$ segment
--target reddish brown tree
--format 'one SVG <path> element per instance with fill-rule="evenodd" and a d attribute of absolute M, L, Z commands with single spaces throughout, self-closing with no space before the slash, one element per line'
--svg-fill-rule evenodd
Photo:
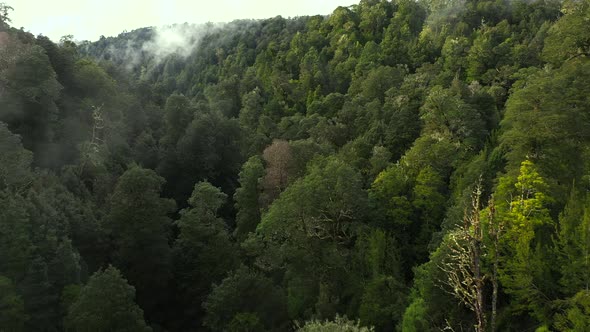
<path fill-rule="evenodd" d="M 272 144 L 263 151 L 263 159 L 266 165 L 266 173 L 262 181 L 263 195 L 261 195 L 261 207 L 267 207 L 273 202 L 288 185 L 293 166 L 293 152 L 289 143 L 284 140 L 274 140 Z"/>

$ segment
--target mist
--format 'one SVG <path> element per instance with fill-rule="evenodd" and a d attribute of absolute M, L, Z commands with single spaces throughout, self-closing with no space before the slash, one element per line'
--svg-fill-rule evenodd
<path fill-rule="evenodd" d="M 176 55 L 185 58 L 192 54 L 198 46 L 201 39 L 213 30 L 222 27 L 224 23 L 211 23 L 195 25 L 184 23 L 153 28 L 154 34 L 153 38 L 142 45 L 142 51 L 146 52 L 152 56 L 157 63 L 161 62 L 162 60 L 171 55 Z"/>
<path fill-rule="evenodd" d="M 203 37 L 225 26 L 225 23 L 217 23 L 195 24 L 184 23 L 155 27 L 141 28 L 128 32 L 124 32 L 115 37 L 103 37 L 97 42 L 84 41 L 80 43 L 80 50 L 84 53 L 99 54 L 98 58 L 111 61 L 130 71 L 138 70 L 140 65 L 148 63 L 152 66 L 157 66 L 170 56 L 176 56 L 184 60 L 196 51 Z"/>

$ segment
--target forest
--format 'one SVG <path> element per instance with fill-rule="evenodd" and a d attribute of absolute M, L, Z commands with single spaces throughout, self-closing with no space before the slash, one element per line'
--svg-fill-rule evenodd
<path fill-rule="evenodd" d="M 12 26 L 10 6 L 0 3 L 0 332 L 108 331 L 229 331 L 373 332 L 476 331 L 590 331 L 590 0 L 361 0 L 357 5 L 335 8 L 331 15 L 234 21 L 226 24 L 176 24 L 166 29 L 183 36 L 184 44 L 162 47 L 159 28 L 141 28 L 91 42 L 64 36 L 58 41 Z"/>

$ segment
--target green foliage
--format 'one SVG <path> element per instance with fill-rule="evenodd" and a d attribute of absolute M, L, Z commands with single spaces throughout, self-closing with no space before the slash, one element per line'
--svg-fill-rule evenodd
<path fill-rule="evenodd" d="M 30 235 L 31 229 L 31 225 L 27 209 L 27 201 L 20 196 L 13 196 L 0 191 L 0 205 L 3 207 L 0 212 L 0 270 L 2 274 L 14 280 L 21 280 L 24 276 L 31 261 L 33 252 L 33 243 Z"/>
<path fill-rule="evenodd" d="M 134 302 L 135 294 L 135 288 L 129 285 L 126 280 L 116 268 L 110 266 L 106 269 L 96 272 L 82 289 L 76 301 L 69 306 L 65 322 L 66 330 L 80 331 L 151 331 L 144 321 L 143 312 Z"/>
<path fill-rule="evenodd" d="M 240 187 L 235 192 L 234 197 L 238 211 L 236 217 L 236 229 L 234 234 L 239 241 L 243 241 L 249 233 L 254 231 L 261 217 L 259 201 L 260 201 L 260 181 L 264 174 L 264 168 L 261 159 L 257 156 L 253 156 L 242 166 L 242 170 L 239 174 Z"/>
<path fill-rule="evenodd" d="M 225 330 L 240 324 L 247 324 L 248 328 L 261 324 L 263 327 L 262 331 L 278 331 L 284 328 L 286 316 L 285 296 L 281 290 L 273 284 L 272 280 L 258 272 L 243 266 L 227 276 L 220 284 L 215 286 L 204 304 L 207 314 L 204 320 L 204 325 L 214 330 Z"/>
<path fill-rule="evenodd" d="M 8 15 L 8 12 L 13 10 L 13 8 L 5 3 L 4 2 L 0 4 L 0 23 L 2 28 L 6 28 L 11 21 L 11 20 Z"/>
<path fill-rule="evenodd" d="M 586 1 L 567 1 L 563 3 L 562 12 L 565 14 L 549 29 L 543 53 L 544 58 L 553 64 L 560 65 L 566 61 L 571 60 L 577 57 L 587 57 L 590 53 L 590 31 L 587 22 L 590 12 L 590 4 Z"/>
<path fill-rule="evenodd" d="M 29 319 L 24 310 L 24 303 L 22 299 L 18 294 L 14 285 L 11 280 L 3 276 L 0 276 L 0 325 L 3 330 L 18 332 L 21 331 L 25 331 L 25 322 Z"/>
<path fill-rule="evenodd" d="M 406 306 L 405 297 L 406 286 L 389 276 L 382 276 L 374 278 L 366 287 L 362 298 L 359 310 L 359 317 L 361 322 L 366 325 L 374 326 L 380 331 L 394 331 L 396 326 L 397 318 L 401 316 Z"/>
<path fill-rule="evenodd" d="M 502 178 L 498 188 L 498 197 L 507 198 L 507 203 L 498 206 L 498 213 L 506 228 L 503 238 L 503 246 L 505 250 L 502 254 L 502 264 L 499 277 L 507 293 L 513 295 L 513 310 L 531 310 L 538 320 L 547 319 L 545 310 L 548 303 L 542 294 L 551 292 L 551 284 L 547 285 L 547 278 L 550 274 L 551 263 L 552 259 L 548 243 L 549 237 L 548 233 L 553 222 L 546 207 L 551 200 L 545 193 L 547 189 L 545 181 L 540 175 L 531 161 L 526 160 L 522 163 L 519 174 L 515 182 L 509 178 Z"/>
<path fill-rule="evenodd" d="M 160 172 L 168 178 L 173 179 L 174 183 L 169 184 L 166 191 L 171 193 L 178 202 L 184 202 L 191 192 L 194 183 L 205 178 L 225 189 L 233 189 L 233 183 L 242 161 L 240 150 L 241 131 L 235 119 L 228 119 L 219 114 L 204 112 L 195 113 L 193 121 L 186 127 L 186 132 L 180 139 L 176 145 L 176 154 L 167 159 L 159 167 Z"/>
<path fill-rule="evenodd" d="M 411 303 L 404 312 L 403 319 L 401 326 L 401 331 L 406 332 L 413 332 L 424 331 L 428 330 L 429 324 L 425 306 L 423 298 L 418 298 Z"/>
<path fill-rule="evenodd" d="M 164 109 L 165 113 L 164 117 L 166 126 L 166 133 L 164 139 L 163 137 L 164 144 L 168 144 L 175 145 L 183 135 L 187 127 L 192 122 L 194 110 L 190 106 L 189 99 L 182 95 L 172 95 L 166 100 L 166 104 Z"/>
<path fill-rule="evenodd" d="M 23 186 L 27 185 L 31 178 L 31 173 L 30 166 L 32 162 L 32 153 L 22 147 L 21 141 L 19 136 L 12 134 L 4 123 L 0 122 L 0 190 L 5 189 L 22 189 Z"/>
<path fill-rule="evenodd" d="M 217 216 L 217 212 L 228 197 L 218 189 L 207 182 L 200 182 L 195 185 L 194 190 L 189 200 L 190 207 L 181 211 L 181 218 L 176 222 L 180 229 L 180 233 L 175 243 L 172 251 L 174 263 L 175 280 L 182 295 L 184 312 L 192 317 L 201 314 L 201 304 L 209 293 L 213 283 L 219 283 L 227 273 L 237 266 L 237 251 L 235 245 L 230 241 L 227 226 L 222 219 Z"/>
<path fill-rule="evenodd" d="M 486 221 L 482 242 L 486 317 L 495 319 L 494 330 L 586 330 L 588 269 L 588 204 L 590 79 L 588 1 L 410 1 L 363 0 L 357 5 L 336 8 L 332 15 L 236 21 L 225 25 L 178 24 L 167 28 L 195 47 L 161 53 L 159 28 L 143 28 L 91 42 L 74 43 L 70 35 L 57 42 L 10 27 L 9 6 L 0 3 L 0 276 L 0 322 L 15 330 L 147 330 L 143 314 L 134 302 L 134 290 L 150 324 L 157 330 L 282 331 L 292 329 L 294 322 L 308 322 L 302 330 L 350 330 L 405 331 L 473 330 L 473 314 L 440 286 L 446 275 L 440 266 L 453 257 L 446 234 L 460 222 L 465 200 L 478 178 L 482 180 L 481 218 Z"/>
<path fill-rule="evenodd" d="M 356 222 L 363 220 L 364 212 L 362 208 L 365 200 L 359 176 L 352 168 L 336 158 L 332 157 L 313 164 L 309 167 L 308 174 L 291 185 L 272 206 L 259 225 L 256 230 L 264 234 L 277 231 L 284 233 L 293 231 L 302 232 L 308 237 L 322 239 L 328 239 L 337 243 L 347 243 L 353 234 Z M 280 225 L 287 225 L 287 229 Z"/>
<path fill-rule="evenodd" d="M 236 332 L 250 332 L 260 331 L 264 329 L 264 328 L 257 315 L 253 313 L 240 313 L 235 315 L 230 324 L 227 331 Z"/>
<path fill-rule="evenodd" d="M 580 198 L 573 189 L 570 198 L 560 217 L 560 228 L 557 240 L 557 244 L 561 257 L 561 264 L 560 269 L 564 275 L 560 281 L 564 288 L 566 294 L 572 294 L 578 290 L 586 287 L 590 281 L 588 262 L 590 251 L 590 237 L 588 225 L 590 218 L 587 199 Z"/>
<path fill-rule="evenodd" d="M 42 257 L 38 256 L 32 260 L 25 276 L 19 286 L 24 302 L 25 313 L 30 317 L 26 322 L 25 329 L 29 331 L 55 331 L 59 330 L 58 313 L 58 296 L 52 291 L 48 276 L 47 265 Z"/>
<path fill-rule="evenodd" d="M 51 65 L 47 56 L 42 48 L 37 46 L 29 47 L 23 46 L 25 50 L 17 59 L 13 65 L 8 67 L 5 73 L 6 79 L 14 92 L 21 97 L 23 101 L 32 102 L 43 100 L 47 102 L 56 99 L 59 92 L 62 88 L 56 79 L 56 75 Z"/>
<path fill-rule="evenodd" d="M 329 157 L 310 164 L 307 174 L 290 185 L 271 206 L 258 226 L 256 232 L 258 236 L 252 236 L 246 243 L 247 247 L 257 253 L 256 264 L 265 269 L 273 271 L 286 265 L 287 273 L 283 276 L 288 285 L 289 309 L 291 315 L 297 316 L 310 311 L 309 306 L 314 306 L 319 315 L 328 317 L 337 310 L 339 299 L 350 295 L 337 290 L 351 281 L 345 273 L 348 265 L 345 259 L 365 217 L 366 195 L 363 191 L 359 175 L 349 165 L 334 157 Z M 273 248 L 269 250 L 262 249 L 266 247 Z"/>
<path fill-rule="evenodd" d="M 168 242 L 168 234 L 170 227 L 170 220 L 167 214 L 173 211 L 175 205 L 172 200 L 159 197 L 161 188 L 165 181 L 153 171 L 136 166 L 132 166 L 119 178 L 112 197 L 110 213 L 108 219 L 107 228 L 113 239 L 113 252 L 115 266 L 119 267 L 138 291 L 138 301 L 148 310 L 153 308 L 165 294 L 165 288 L 170 277 L 170 248 Z M 145 257 L 152 257 L 147 261 Z"/>
<path fill-rule="evenodd" d="M 79 93 L 83 96 L 88 98 L 92 98 L 98 101 L 110 100 L 113 95 L 115 95 L 115 82 L 100 66 L 90 60 L 84 59 L 75 63 L 74 76 L 74 84 Z"/>
<path fill-rule="evenodd" d="M 557 315 L 555 327 L 556 327 L 558 331 L 582 331 L 588 329 L 590 326 L 590 321 L 589 317 L 590 313 L 590 295 L 588 290 L 582 290 L 576 294 L 571 298 L 567 300 L 565 312 Z"/>
<path fill-rule="evenodd" d="M 507 103 L 506 113 L 501 124 L 505 131 L 501 138 L 501 143 L 508 151 L 507 156 L 511 170 L 517 169 L 521 162 L 527 157 L 536 162 L 541 170 L 553 179 L 570 185 L 574 179 L 579 179 L 583 172 L 582 167 L 580 147 L 576 142 L 586 142 L 585 128 L 586 124 L 585 118 L 580 116 L 578 109 L 587 109 L 590 104 L 586 94 L 590 75 L 590 63 L 586 61 L 577 60 L 568 62 L 558 69 L 533 70 L 529 73 L 523 73 L 523 80 L 516 83 L 516 87 Z M 567 197 L 567 191 L 560 191 L 559 196 Z M 557 145 L 555 137 L 561 137 Z"/>
<path fill-rule="evenodd" d="M 377 203 L 378 207 L 388 218 L 395 225 L 406 225 L 412 223 L 411 216 L 413 213 L 412 208 L 407 196 L 412 185 L 409 180 L 404 171 L 399 165 L 394 165 L 379 174 L 375 180 L 370 191 L 370 196 L 371 200 Z M 388 227 L 390 225 L 382 225 Z"/>
<path fill-rule="evenodd" d="M 297 332 L 335 332 L 339 331 L 346 332 L 370 332 L 374 331 L 374 328 L 361 326 L 359 322 L 355 322 L 348 319 L 344 316 L 338 316 L 332 321 L 324 321 L 314 320 L 306 322 L 303 326 L 298 327 Z"/>
<path fill-rule="evenodd" d="M 460 96 L 455 93 L 451 90 L 446 90 L 439 86 L 432 88 L 421 110 L 422 118 L 425 122 L 425 126 L 424 130 L 429 132 L 434 137 L 439 137 L 462 142 L 467 148 L 471 148 L 481 143 L 486 134 L 484 124 L 478 112 L 461 100 Z"/>

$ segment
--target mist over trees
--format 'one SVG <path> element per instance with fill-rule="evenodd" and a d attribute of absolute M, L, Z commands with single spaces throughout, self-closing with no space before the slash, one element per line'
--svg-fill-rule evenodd
<path fill-rule="evenodd" d="M 336 8 L 330 15 L 236 21 L 231 23 L 143 28 L 93 42 L 76 42 L 68 35 L 57 41 L 10 26 L 11 7 L 0 3 L 0 331 L 539 331 L 586 331 L 590 329 L 590 8 L 589 0 L 486 1 L 361 0 L 357 5 Z"/>

